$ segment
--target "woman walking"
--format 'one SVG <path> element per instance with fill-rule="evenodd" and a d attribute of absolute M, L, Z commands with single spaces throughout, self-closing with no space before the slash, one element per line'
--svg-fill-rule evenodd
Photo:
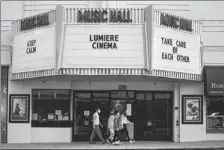
<path fill-rule="evenodd" d="M 115 111 L 114 125 L 114 129 L 115 133 L 114 137 L 113 144 L 121 144 L 120 141 L 120 134 L 121 124 L 120 117 L 120 113 L 118 110 L 116 113 Z"/>
<path fill-rule="evenodd" d="M 110 136 L 108 137 L 107 142 L 111 142 L 112 144 L 113 141 L 115 132 L 114 131 L 114 118 L 115 118 L 113 110 L 112 112 L 111 110 L 110 115 L 108 121 L 108 128 Z"/>
<path fill-rule="evenodd" d="M 127 114 L 125 110 L 121 116 L 121 122 L 122 128 L 122 132 L 125 133 L 126 137 L 129 142 L 130 143 L 134 143 L 135 141 L 136 140 L 131 140 L 129 136 L 129 133 L 127 128 L 127 124 L 130 123 L 132 125 L 134 124 L 127 119 Z"/>

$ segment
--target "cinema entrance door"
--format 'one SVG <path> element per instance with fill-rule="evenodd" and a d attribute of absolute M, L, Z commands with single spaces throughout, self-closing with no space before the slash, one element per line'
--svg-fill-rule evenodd
<path fill-rule="evenodd" d="M 161 92 L 139 91 L 114 91 L 74 91 L 73 96 L 74 97 L 73 104 L 73 123 L 74 121 L 73 130 L 73 141 L 88 141 L 92 130 L 92 116 L 94 112 L 94 107 L 100 107 L 101 111 L 100 116 L 100 120 L 103 124 L 103 128 L 101 128 L 102 133 L 105 139 L 108 135 L 107 128 L 107 123 L 110 112 L 116 103 L 120 103 L 125 111 L 126 109 L 128 121 L 129 120 L 134 123 L 134 126 L 128 126 L 130 136 L 139 141 L 172 141 L 172 92 Z M 125 140 L 125 135 L 121 135 L 121 139 Z"/>

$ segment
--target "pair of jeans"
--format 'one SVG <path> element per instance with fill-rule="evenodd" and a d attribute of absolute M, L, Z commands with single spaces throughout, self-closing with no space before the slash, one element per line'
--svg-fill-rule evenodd
<path fill-rule="evenodd" d="M 118 141 L 120 141 L 120 131 L 119 130 L 115 130 L 115 133 L 113 142 Z"/>
<path fill-rule="evenodd" d="M 126 134 L 126 138 L 128 139 L 129 142 L 130 139 L 127 127 L 127 124 L 123 124 L 123 128 L 122 132 Z"/>
<path fill-rule="evenodd" d="M 115 129 L 108 129 L 110 133 L 109 132 L 110 136 L 108 137 L 108 141 L 109 140 L 113 141 L 114 137 L 114 133 L 115 135 L 114 130 Z"/>
<path fill-rule="evenodd" d="M 90 141 L 94 141 L 93 140 L 96 135 L 97 134 L 99 138 L 103 143 L 104 141 L 104 139 L 103 139 L 101 131 L 99 125 L 95 125 L 95 128 L 93 128 L 90 138 Z"/>

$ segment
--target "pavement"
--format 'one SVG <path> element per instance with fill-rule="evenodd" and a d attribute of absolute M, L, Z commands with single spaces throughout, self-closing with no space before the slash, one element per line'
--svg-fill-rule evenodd
<path fill-rule="evenodd" d="M 156 142 L 152 141 L 148 142 L 138 141 L 132 144 L 125 142 L 124 143 L 120 145 L 102 144 L 99 141 L 95 144 L 90 144 L 86 142 L 82 142 L 62 143 L 51 143 L 31 144 L 1 144 L 0 147 L 2 150 L 7 149 L 34 149 L 38 150 L 43 149 L 98 149 L 96 150 L 103 149 L 120 149 L 129 150 L 138 149 L 145 150 L 143 149 L 152 150 L 156 150 L 160 149 L 165 150 L 193 150 L 213 150 L 211 149 L 218 150 L 224 150 L 224 141 L 213 141 L 193 142 L 183 142 L 179 143 L 169 142 Z"/>

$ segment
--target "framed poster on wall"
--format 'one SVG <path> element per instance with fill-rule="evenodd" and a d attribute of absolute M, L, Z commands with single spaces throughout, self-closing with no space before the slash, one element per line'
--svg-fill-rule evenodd
<path fill-rule="evenodd" d="M 30 94 L 10 94 L 9 105 L 9 122 L 12 123 L 29 123 L 30 119 Z"/>
<path fill-rule="evenodd" d="M 203 96 L 201 95 L 182 95 L 182 124 L 203 124 Z"/>

